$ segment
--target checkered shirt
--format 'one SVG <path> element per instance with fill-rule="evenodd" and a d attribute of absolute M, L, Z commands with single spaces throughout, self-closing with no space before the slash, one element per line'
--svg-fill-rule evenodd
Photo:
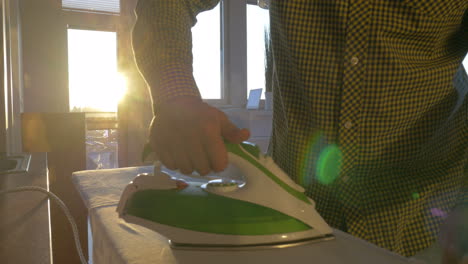
<path fill-rule="evenodd" d="M 306 188 L 307 192 L 317 203 L 317 209 L 330 225 L 405 256 L 410 256 L 432 244 L 437 236 L 441 222 L 458 203 L 468 203 L 468 79 L 461 63 L 468 49 L 468 0 L 271 0 L 269 4 L 272 66 L 272 74 L 266 77 L 274 92 L 273 132 L 269 151 L 280 166 L 295 180 Z M 139 68 L 151 88 L 155 107 L 161 102 L 179 96 L 200 97 L 192 72 L 191 37 L 190 29 L 196 22 L 196 15 L 215 6 L 218 0 L 140 0 L 137 10 L 138 20 L 134 30 L 134 52 Z"/>

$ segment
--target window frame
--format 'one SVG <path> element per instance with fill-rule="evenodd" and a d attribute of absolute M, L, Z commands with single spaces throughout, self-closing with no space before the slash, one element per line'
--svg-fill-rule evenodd
<path fill-rule="evenodd" d="M 221 3 L 221 34 L 222 38 L 221 43 L 222 54 L 221 63 L 221 90 L 222 98 L 225 98 L 224 107 L 243 107 L 247 101 L 247 33 L 246 14 L 247 6 L 245 1 L 235 1 L 223 0 Z"/>
<path fill-rule="evenodd" d="M 246 0 L 238 1 L 220 0 L 221 24 L 221 86 L 221 99 L 204 99 L 204 101 L 216 107 L 229 108 L 242 108 L 246 105 L 248 96 L 247 77 L 248 77 L 247 66 L 247 5 L 258 5 L 256 0 Z"/>

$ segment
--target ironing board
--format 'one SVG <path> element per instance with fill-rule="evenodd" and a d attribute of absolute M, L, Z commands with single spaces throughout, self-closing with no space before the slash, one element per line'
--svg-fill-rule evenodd
<path fill-rule="evenodd" d="M 281 249 L 254 250 L 242 251 L 210 251 L 176 250 L 171 248 L 164 237 L 153 231 L 133 224 L 129 224 L 118 218 L 116 207 L 123 189 L 138 173 L 151 172 L 153 167 L 134 167 L 128 168 L 75 172 L 72 177 L 75 185 L 88 209 L 93 242 L 91 252 L 94 264 L 125 264 L 129 263 L 136 264 L 156 263 L 173 264 L 194 264 L 201 263 L 206 264 L 217 263 L 230 264 L 267 263 L 271 264 L 288 263 L 300 264 L 305 263 L 350 264 L 365 264 L 369 263 L 390 264 L 396 264 L 411 263 L 408 259 L 334 229 L 336 238 L 334 240 Z"/>

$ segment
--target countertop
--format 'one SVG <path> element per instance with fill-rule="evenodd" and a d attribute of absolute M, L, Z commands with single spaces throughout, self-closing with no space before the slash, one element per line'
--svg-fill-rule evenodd
<path fill-rule="evenodd" d="M 48 201 L 45 195 L 40 192 L 29 192 L 11 193 L 0 196 L 0 263 L 29 264 L 47 264 L 51 263 L 50 256 L 49 222 Z M 32 153 L 29 171 L 25 173 L 9 174 L 0 175 L 0 190 L 24 186 L 36 186 L 47 188 L 47 165 L 45 153 Z"/>

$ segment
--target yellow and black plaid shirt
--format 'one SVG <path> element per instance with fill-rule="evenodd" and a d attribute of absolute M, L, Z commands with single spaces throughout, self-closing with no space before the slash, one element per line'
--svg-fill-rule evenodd
<path fill-rule="evenodd" d="M 266 78 L 272 83 L 274 94 L 274 123 L 271 147 L 271 152 L 276 162 L 294 179 L 305 187 L 317 204 L 317 209 L 329 224 L 376 244 L 407 256 L 412 255 L 433 243 L 444 218 L 457 203 L 467 203 L 468 173 L 468 80 L 461 63 L 468 49 L 468 0 L 270 0 L 270 13 L 271 55 L 274 60 L 274 72 Z M 134 31 L 134 52 L 140 69 L 151 89 L 155 105 L 162 101 L 178 96 L 200 96 L 192 75 L 191 37 L 190 29 L 195 23 L 197 13 L 213 8 L 219 0 L 140 0 L 137 10 L 138 21 Z"/>

